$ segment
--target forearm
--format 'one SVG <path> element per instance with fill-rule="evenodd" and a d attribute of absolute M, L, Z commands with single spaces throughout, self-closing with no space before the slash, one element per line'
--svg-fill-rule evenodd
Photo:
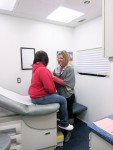
<path fill-rule="evenodd" d="M 63 86 L 65 86 L 65 84 L 63 80 L 55 76 L 53 76 L 53 78 L 54 82 L 55 82 Z"/>

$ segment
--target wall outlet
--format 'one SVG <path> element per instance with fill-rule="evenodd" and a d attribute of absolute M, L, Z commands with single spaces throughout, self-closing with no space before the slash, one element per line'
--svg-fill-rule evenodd
<path fill-rule="evenodd" d="M 19 78 L 21 77 L 17 78 L 17 83 L 21 83 L 21 78 Z"/>

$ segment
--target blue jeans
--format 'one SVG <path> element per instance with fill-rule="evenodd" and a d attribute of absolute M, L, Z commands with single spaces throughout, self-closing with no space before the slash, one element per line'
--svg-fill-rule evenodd
<path fill-rule="evenodd" d="M 64 97 L 57 94 L 52 94 L 48 95 L 44 97 L 32 99 L 31 100 L 33 104 L 44 105 L 48 104 L 59 103 L 60 105 L 59 111 L 60 115 L 60 121 L 59 125 L 64 126 L 62 127 L 67 127 L 69 125 L 68 120 L 67 104 L 67 102 L 65 98 Z"/>

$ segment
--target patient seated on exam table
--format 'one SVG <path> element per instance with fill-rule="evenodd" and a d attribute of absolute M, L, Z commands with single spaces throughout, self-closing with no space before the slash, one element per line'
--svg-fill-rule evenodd
<path fill-rule="evenodd" d="M 32 67 L 32 75 L 31 84 L 28 91 L 30 97 L 33 104 L 43 105 L 48 104 L 59 103 L 60 105 L 59 111 L 60 113 L 60 122 L 58 124 L 59 127 L 66 130 L 73 130 L 73 125 L 70 125 L 68 121 L 67 104 L 67 102 L 65 98 L 64 97 L 57 94 L 56 95 L 56 90 L 55 85 L 53 79 L 52 73 L 47 69 L 47 65 L 49 61 L 49 59 L 47 53 L 44 51 L 37 51 L 35 55 Z"/>

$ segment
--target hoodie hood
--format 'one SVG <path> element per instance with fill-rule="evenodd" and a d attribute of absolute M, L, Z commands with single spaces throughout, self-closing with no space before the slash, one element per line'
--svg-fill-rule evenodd
<path fill-rule="evenodd" d="M 35 72 L 35 70 L 41 67 L 45 67 L 45 66 L 42 62 L 38 62 L 32 65 L 32 71 Z"/>

